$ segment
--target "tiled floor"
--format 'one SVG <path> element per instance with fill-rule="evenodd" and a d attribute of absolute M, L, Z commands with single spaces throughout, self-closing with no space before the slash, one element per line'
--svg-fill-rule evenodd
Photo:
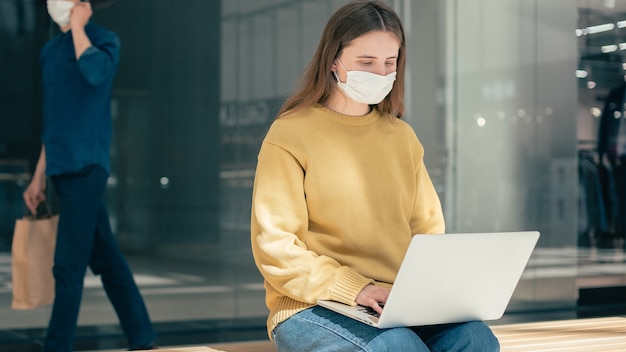
<path fill-rule="evenodd" d="M 203 263 L 167 262 L 148 258 L 127 256 L 159 336 L 159 343 L 170 345 L 211 341 L 228 341 L 265 338 L 266 334 L 264 326 L 267 313 L 264 303 L 264 291 L 260 275 L 254 270 L 233 267 L 221 268 Z M 0 253 L 0 351 L 39 351 L 37 344 L 41 339 L 50 314 L 50 307 L 27 310 L 11 310 L 10 256 L 6 253 Z M 113 348 L 124 346 L 124 339 L 117 325 L 118 320 L 102 288 L 98 277 L 88 274 L 85 279 L 85 287 L 79 320 L 76 350 L 91 350 Z"/>
<path fill-rule="evenodd" d="M 254 271 L 230 267 L 226 270 L 200 263 L 168 262 L 146 258 L 129 256 L 128 259 L 131 266 L 137 283 L 145 299 L 152 317 L 156 321 L 204 320 L 208 318 L 245 318 L 266 315 L 263 299 L 263 287 L 260 275 Z M 49 308 L 25 311 L 10 310 L 11 293 L 10 278 L 10 258 L 8 253 L 0 253 L 0 325 L 0 329 L 42 327 L 46 325 L 49 314 Z M 85 288 L 78 325 L 111 324 L 117 323 L 117 319 L 103 291 L 98 277 L 92 275 L 88 272 L 85 281 Z"/>
<path fill-rule="evenodd" d="M 132 256 L 128 258 L 158 332 L 160 345 L 178 345 L 258 339 L 266 338 L 264 325 L 267 312 L 263 302 L 264 294 L 261 277 L 249 267 L 241 268 L 217 268 L 208 264 L 172 262 Z M 537 248 L 527 267 L 511 305 L 505 316 L 493 324 L 498 324 L 555 319 L 571 319 L 577 317 L 575 302 L 577 288 L 605 286 L 626 286 L 626 259 L 622 252 L 610 250 L 581 250 L 574 248 L 549 249 Z M 0 253 L 0 351 L 37 351 L 50 313 L 49 307 L 28 311 L 18 311 L 10 309 L 11 294 L 10 277 L 10 257 L 8 253 Z M 124 346 L 124 340 L 117 324 L 117 319 L 101 288 L 97 277 L 89 275 L 85 278 L 85 288 L 77 338 L 77 350 L 92 350 L 120 348 Z M 532 303 L 533 299 L 541 299 L 543 295 L 548 298 L 569 297 L 562 306 L 551 304 L 546 308 Z"/>

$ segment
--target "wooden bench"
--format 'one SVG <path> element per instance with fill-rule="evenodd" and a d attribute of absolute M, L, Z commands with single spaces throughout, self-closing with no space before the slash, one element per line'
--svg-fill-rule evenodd
<path fill-rule="evenodd" d="M 553 321 L 498 325 L 490 326 L 501 343 L 501 352 L 537 352 L 541 351 L 588 352 L 602 351 L 603 352 L 618 351 L 622 352 L 626 351 L 626 317 L 609 317 L 605 318 L 593 318 Z"/>
<path fill-rule="evenodd" d="M 595 318 L 564 320 L 497 325 L 490 325 L 500 342 L 502 352 L 538 352 L 542 351 L 581 352 L 626 352 L 626 317 L 618 316 L 617 317 Z M 273 343 L 267 340 L 258 341 L 212 344 L 205 346 L 169 348 L 162 348 L 158 351 L 166 352 L 276 352 Z"/>
<path fill-rule="evenodd" d="M 492 329 L 500 342 L 502 352 L 528 352 L 551 351 L 576 352 L 626 352 L 626 317 L 593 318 L 512 324 L 496 325 L 491 325 Z M 228 352 L 276 352 L 274 345 L 269 341 L 255 341 L 257 342 L 233 343 L 210 345 L 211 348 Z"/>
<path fill-rule="evenodd" d="M 166 350 L 160 349 L 156 351 L 173 352 L 277 352 L 277 351 L 272 341 L 267 340 L 263 340 L 261 341 L 239 342 L 231 343 L 215 344 L 211 344 L 210 347 L 200 347 L 196 349 L 182 350 L 176 349 Z"/>

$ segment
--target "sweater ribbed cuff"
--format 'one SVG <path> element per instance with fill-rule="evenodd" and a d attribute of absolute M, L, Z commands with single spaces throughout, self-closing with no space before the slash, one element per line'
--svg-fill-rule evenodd
<path fill-rule="evenodd" d="M 314 306 L 314 305 L 294 300 L 288 297 L 282 296 L 280 300 L 276 302 L 275 307 L 270 313 L 268 318 L 267 327 L 268 337 L 272 340 L 272 330 L 279 324 L 295 314 L 310 307 Z"/>
<path fill-rule="evenodd" d="M 342 268 L 337 280 L 330 289 L 330 293 L 331 299 L 343 303 L 352 305 L 356 305 L 355 299 L 364 287 L 375 282 L 373 280 L 365 277 L 347 268 Z"/>

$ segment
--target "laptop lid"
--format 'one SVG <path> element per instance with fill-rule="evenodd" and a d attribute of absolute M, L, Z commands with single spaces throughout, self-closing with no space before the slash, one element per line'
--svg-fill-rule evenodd
<path fill-rule="evenodd" d="M 535 231 L 522 232 L 474 233 L 435 235 L 415 235 L 410 244 L 383 311 L 378 319 L 364 312 L 363 307 L 353 307 L 336 302 L 320 301 L 319 304 L 373 326 L 384 328 L 403 326 L 416 326 L 479 320 L 495 320 L 502 317 L 539 237 L 539 232 Z"/>

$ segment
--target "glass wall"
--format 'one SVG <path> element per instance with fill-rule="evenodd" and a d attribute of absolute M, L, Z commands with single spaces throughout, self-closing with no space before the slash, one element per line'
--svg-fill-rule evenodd
<path fill-rule="evenodd" d="M 452 98 L 447 100 L 448 144 L 449 158 L 448 170 L 450 191 L 446 208 L 450 227 L 459 231 L 493 231 L 538 230 L 541 236 L 534 258 L 554 260 L 576 245 L 577 205 L 576 115 L 577 111 L 577 86 L 574 74 L 577 57 L 576 39 L 573 34 L 577 21 L 576 4 L 570 1 L 521 1 L 448 1 L 447 18 L 447 91 Z M 546 276 L 545 268 L 536 268 L 531 261 L 525 278 L 519 286 L 511 306 L 536 303 L 573 306 L 576 297 L 575 276 L 560 274 Z"/>
<path fill-rule="evenodd" d="M 625 285 L 624 228 L 626 194 L 622 185 L 626 179 L 622 170 L 619 121 L 623 118 L 623 89 L 617 93 L 618 101 L 612 101 L 609 94 L 624 86 L 624 61 L 620 52 L 624 49 L 624 1 L 460 1 L 445 3 L 445 67 L 446 165 L 446 215 L 451 231 L 481 231 L 540 230 L 541 238 L 509 307 L 508 312 L 575 308 L 577 317 L 583 315 L 590 296 L 598 302 L 624 305 L 624 300 L 615 296 Z M 606 158 L 612 150 L 614 158 Z"/>
<path fill-rule="evenodd" d="M 604 195 L 612 212 L 599 212 L 580 170 L 590 153 L 595 166 L 598 131 L 609 91 L 624 82 L 622 49 L 624 0 L 511 0 L 388 0 L 403 18 L 408 43 L 406 117 L 426 149 L 426 164 L 444 206 L 448 232 L 539 230 L 542 237 L 509 306 L 509 313 L 559 309 L 574 314 L 580 289 L 624 285 L 623 234 L 618 234 L 619 204 L 626 196 L 615 192 Z M 330 14 L 349 0 L 187 0 L 184 5 L 170 0 L 92 0 L 95 9 L 93 21 L 117 32 L 122 42 L 121 61 L 113 92 L 114 138 L 108 200 L 116 236 L 128 257 L 155 322 L 224 321 L 251 319 L 263 325 L 266 313 L 262 280 L 254 265 L 249 244 L 250 200 L 257 152 L 264 133 L 314 51 L 322 28 Z M 58 32 L 48 19 L 42 0 L 0 0 L 0 117 L 0 159 L 32 169 L 38 154 L 41 116 L 38 52 L 47 39 Z M 13 178 L 3 182 L 0 206 L 12 209 L 4 215 L 0 235 L 0 301 L 10 301 L 10 235 L 13 219 L 22 211 L 20 193 L 27 179 L 21 172 L 0 170 Z M 95 277 L 88 276 L 80 321 L 83 326 L 116 324 L 115 316 Z M 0 329 L 46 326 L 49 310 L 12 311 L 2 304 Z M 592 27 L 612 22 L 611 30 L 595 32 Z"/>

